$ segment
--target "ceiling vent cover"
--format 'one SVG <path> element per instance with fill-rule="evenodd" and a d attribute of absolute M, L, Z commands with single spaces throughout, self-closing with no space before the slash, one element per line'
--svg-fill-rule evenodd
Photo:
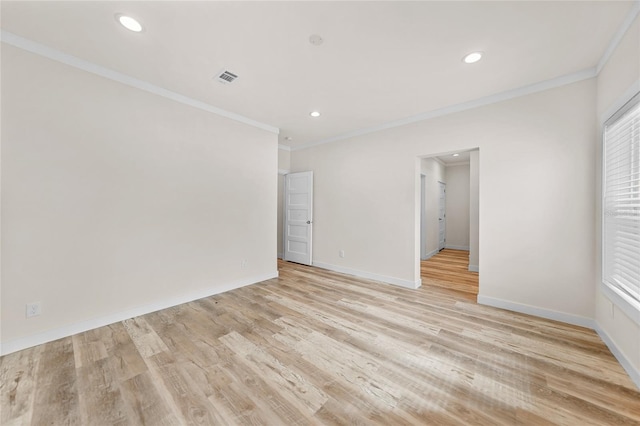
<path fill-rule="evenodd" d="M 222 70 L 216 74 L 215 80 L 216 80 L 221 83 L 226 84 L 231 83 L 239 77 L 235 74 L 227 70 L 224 69 Z"/>

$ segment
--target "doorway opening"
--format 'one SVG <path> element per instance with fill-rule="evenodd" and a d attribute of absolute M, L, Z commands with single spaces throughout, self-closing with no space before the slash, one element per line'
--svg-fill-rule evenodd
<path fill-rule="evenodd" d="M 462 293 L 476 301 L 480 286 L 479 278 L 479 150 L 475 148 L 462 151 L 440 153 L 420 157 L 420 224 L 419 229 L 420 253 L 418 260 L 421 280 L 423 286 L 445 287 Z"/>

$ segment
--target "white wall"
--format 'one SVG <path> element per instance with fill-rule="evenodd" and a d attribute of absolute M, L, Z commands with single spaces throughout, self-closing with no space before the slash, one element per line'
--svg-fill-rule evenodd
<path fill-rule="evenodd" d="M 598 136 L 596 165 L 598 172 L 596 182 L 597 215 L 595 219 L 596 238 L 597 270 L 595 274 L 596 304 L 596 319 L 600 333 L 639 387 L 640 387 L 640 314 L 636 313 L 635 322 L 630 315 L 612 303 L 611 299 L 603 291 L 601 284 L 601 222 L 602 218 L 601 195 L 601 183 L 602 141 Z M 636 93 L 640 92 L 640 18 L 637 18 L 602 70 L 597 79 L 597 113 L 600 125 Z"/>
<path fill-rule="evenodd" d="M 276 276 L 277 135 L 196 109 L 90 74 L 3 44 L 2 49 L 2 314 L 2 351 L 7 352 L 129 316 Z M 41 301 L 43 315 L 25 320 L 25 303 Z M 247 260 L 246 269 L 241 268 L 241 259 Z"/>
<path fill-rule="evenodd" d="M 425 188 L 426 192 L 425 201 L 425 230 L 426 237 L 425 241 L 426 245 L 426 258 L 429 258 L 438 252 L 439 240 L 439 211 L 440 189 L 440 182 L 446 184 L 445 165 L 441 162 L 434 158 L 425 158 L 421 160 L 421 174 L 425 174 Z"/>
<path fill-rule="evenodd" d="M 314 259 L 326 265 L 337 265 L 409 284 L 419 282 L 420 163 L 415 157 L 477 148 L 481 150 L 479 187 L 480 197 L 479 225 L 481 262 L 480 291 L 484 303 L 503 304 L 513 307 L 535 306 L 550 314 L 560 313 L 567 321 L 586 323 L 594 316 L 594 289 L 592 285 L 595 258 L 594 229 L 595 101 L 595 78 L 557 88 L 450 115 L 332 143 L 292 152 L 293 171 L 313 170 L 316 185 L 315 196 Z M 340 248 L 345 248 L 347 255 L 343 260 L 337 256 Z"/>
<path fill-rule="evenodd" d="M 447 165 L 445 169 L 446 193 L 446 248 L 462 250 L 469 250 L 469 222 L 470 218 L 469 214 L 470 190 L 470 172 L 469 163 L 458 165 Z"/>

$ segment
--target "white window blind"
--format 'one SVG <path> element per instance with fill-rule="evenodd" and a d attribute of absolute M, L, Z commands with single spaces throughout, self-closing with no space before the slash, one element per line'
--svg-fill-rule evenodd
<path fill-rule="evenodd" d="M 603 203 L 603 281 L 636 309 L 640 310 L 640 94 L 638 94 L 609 120 L 605 123 L 604 136 Z"/>

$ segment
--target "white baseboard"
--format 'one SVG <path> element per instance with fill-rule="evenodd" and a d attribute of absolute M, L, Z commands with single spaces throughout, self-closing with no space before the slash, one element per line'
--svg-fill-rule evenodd
<path fill-rule="evenodd" d="M 478 295 L 478 303 L 484 305 L 505 309 L 516 312 L 527 314 L 589 328 L 595 330 L 627 373 L 636 386 L 640 389 L 640 370 L 636 369 L 633 365 L 618 348 L 613 341 L 603 329 L 599 326 L 595 320 L 589 318 L 543 309 L 485 296 Z"/>
<path fill-rule="evenodd" d="M 362 278 L 369 279 L 410 289 L 418 289 L 421 285 L 421 278 L 416 281 L 411 281 L 377 274 L 344 267 L 336 265 L 313 261 L 313 266 L 337 272 L 356 276 Z"/>
<path fill-rule="evenodd" d="M 447 249 L 460 250 L 469 251 L 471 247 L 467 246 L 463 246 L 453 245 L 446 244 L 445 247 Z"/>
<path fill-rule="evenodd" d="M 604 342 L 610 350 L 614 356 L 624 369 L 638 388 L 640 390 L 640 370 L 636 369 L 633 365 L 617 347 L 614 342 L 604 330 L 596 322 L 595 326 L 595 330 L 600 337 Z"/>
<path fill-rule="evenodd" d="M 277 253 L 277 258 L 280 259 L 285 259 L 283 258 L 283 254 L 284 253 L 281 252 Z"/>
<path fill-rule="evenodd" d="M 468 266 L 468 270 L 472 272 L 479 272 L 479 266 L 477 265 L 471 265 L 471 264 Z"/>
<path fill-rule="evenodd" d="M 155 302 L 105 316 L 90 319 L 32 335 L 4 342 L 0 346 L 0 355 L 4 355 L 38 345 L 111 324 L 167 308 L 218 294 L 278 277 L 278 271 L 251 277 L 227 283 L 219 284 L 214 287 L 185 294 L 175 298 Z"/>
<path fill-rule="evenodd" d="M 432 257 L 440 251 L 436 249 L 437 250 L 433 250 L 427 253 L 424 258 L 420 259 L 423 260 L 427 260 Z"/>
<path fill-rule="evenodd" d="M 596 324 L 594 320 L 589 318 L 545 309 L 528 305 L 518 303 L 490 297 L 486 296 L 478 295 L 477 303 L 480 304 L 495 307 L 548 319 L 588 328 L 595 329 Z"/>

